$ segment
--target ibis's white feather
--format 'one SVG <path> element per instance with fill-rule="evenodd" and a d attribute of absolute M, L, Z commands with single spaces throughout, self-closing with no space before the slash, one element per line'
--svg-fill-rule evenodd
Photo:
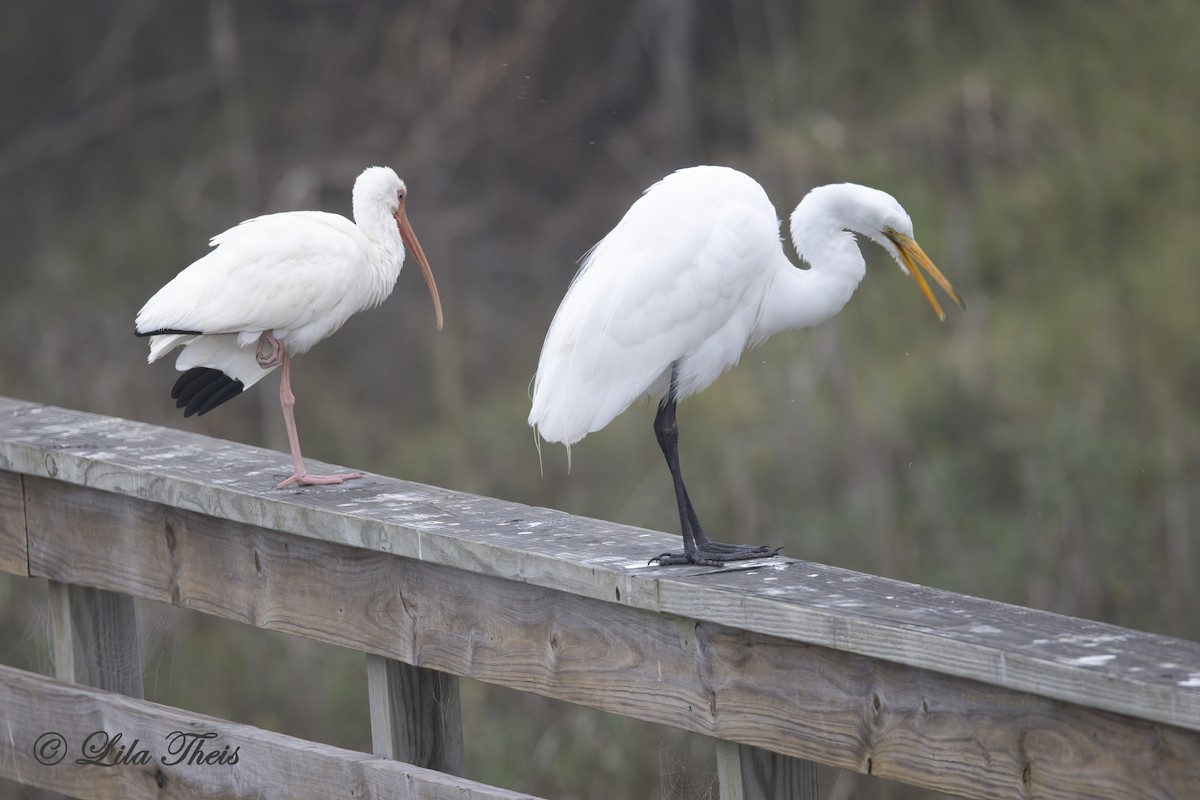
<path fill-rule="evenodd" d="M 203 335 L 165 334 L 152 337 L 149 360 L 153 362 L 177 346 L 185 347 L 175 365 L 182 371 L 197 365 L 219 369 L 249 386 L 267 374 L 255 361 L 255 347 L 260 333 L 271 330 L 291 355 L 302 353 L 340 328 L 353 314 L 380 304 L 391 293 L 404 260 L 404 248 L 394 218 L 404 184 L 389 168 L 373 167 L 361 174 L 354 187 L 355 222 L 334 214 L 307 211 L 272 214 L 251 219 L 212 238 L 212 251 L 182 271 L 148 301 L 135 318 L 138 332 L 165 330 L 196 332 Z"/>

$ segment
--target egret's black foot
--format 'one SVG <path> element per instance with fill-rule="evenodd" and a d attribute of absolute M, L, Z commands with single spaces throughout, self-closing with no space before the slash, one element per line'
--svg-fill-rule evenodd
<path fill-rule="evenodd" d="M 697 541 L 697 547 L 702 551 L 713 553 L 735 553 L 750 550 L 765 555 L 769 554 L 774 556 L 782 547 L 757 546 L 729 544 L 706 539 L 703 541 Z"/>
<path fill-rule="evenodd" d="M 732 545 L 710 541 L 703 547 L 698 548 L 694 554 L 682 553 L 664 553 L 652 559 L 647 563 L 663 566 L 688 564 L 706 566 L 719 566 L 729 562 L 776 556 L 782 548 L 778 547 Z"/>

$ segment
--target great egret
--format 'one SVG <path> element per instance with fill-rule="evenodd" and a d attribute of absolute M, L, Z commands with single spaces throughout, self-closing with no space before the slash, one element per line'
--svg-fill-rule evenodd
<path fill-rule="evenodd" d="M 356 178 L 352 198 L 354 222 L 336 214 L 308 211 L 270 214 L 249 220 L 210 239 L 214 249 L 182 271 L 147 302 L 135 318 L 136 335 L 151 336 L 149 363 L 182 345 L 175 367 L 183 372 L 170 393 L 186 416 L 204 414 L 248 389 L 277 367 L 281 367 L 280 399 L 295 473 L 276 486 L 334 484 L 362 476 L 356 473 L 325 476 L 308 474 L 303 462 L 294 416 L 295 399 L 290 386 L 291 359 L 339 329 L 355 313 L 377 306 L 390 295 L 405 259 L 406 246 L 420 265 L 434 302 L 437 328 L 442 328 L 442 310 L 431 268 L 406 216 L 406 185 L 390 167 L 369 167 Z"/>
<path fill-rule="evenodd" d="M 865 274 L 865 262 L 854 235 L 860 233 L 884 248 L 914 280 L 941 320 L 946 316 L 919 269 L 923 268 L 961 306 L 961 299 L 913 238 L 912 221 L 896 200 L 884 192 L 855 184 L 826 185 L 810 191 L 791 214 L 792 242 L 809 269 L 797 269 L 784 254 L 775 210 L 763 188 L 747 175 L 726 167 L 700 166 L 677 171 L 650 187 L 586 257 L 548 329 L 533 385 L 529 423 L 544 440 L 571 445 L 605 426 L 641 395 L 661 396 L 653 427 L 673 480 L 684 544 L 683 553 L 664 553 L 652 560 L 662 564 L 714 564 L 775 554 L 776 549 L 725 544 L 709 540 L 698 520 L 679 469 L 676 402 L 704 389 L 739 360 L 740 354 L 778 332 L 816 325 L 841 311 Z"/>

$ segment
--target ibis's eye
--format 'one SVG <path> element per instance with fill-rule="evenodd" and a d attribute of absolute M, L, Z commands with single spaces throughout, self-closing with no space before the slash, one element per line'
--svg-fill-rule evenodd
<path fill-rule="evenodd" d="M 402 190 L 398 190 L 397 193 L 397 197 L 398 201 L 403 201 L 405 197 L 404 191 Z"/>

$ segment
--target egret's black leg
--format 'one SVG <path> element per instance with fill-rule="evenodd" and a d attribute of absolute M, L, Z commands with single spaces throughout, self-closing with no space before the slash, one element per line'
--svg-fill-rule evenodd
<path fill-rule="evenodd" d="M 682 477 L 678 461 L 678 430 L 675 417 L 676 403 L 672 401 L 661 404 L 655 420 L 655 433 L 668 464 L 672 476 L 678 504 L 686 554 L 701 551 L 708 553 L 734 553 L 744 551 L 746 547 L 718 542 L 709 539 L 699 522 Z M 773 553 L 772 548 L 760 547 L 756 550 L 762 554 Z"/>
<path fill-rule="evenodd" d="M 738 552 L 746 550 L 748 546 L 721 543 L 709 539 L 699 522 L 685 487 L 683 491 L 689 520 L 697 547 L 701 550 L 717 552 Z M 750 547 L 761 554 L 775 555 L 781 548 L 773 548 L 766 546 Z"/>
<path fill-rule="evenodd" d="M 692 523 L 695 516 L 686 493 L 678 462 L 678 430 L 675 419 L 674 380 L 667 396 L 660 405 L 655 418 L 654 427 L 656 438 L 664 455 L 673 480 L 680 520 L 685 553 L 685 563 L 695 560 L 698 556 Z M 654 559 L 661 562 L 664 557 L 673 557 L 669 552 Z"/>
<path fill-rule="evenodd" d="M 672 476 L 680 518 L 684 547 L 684 553 L 664 553 L 651 560 L 662 565 L 687 564 L 718 565 L 724 562 L 774 555 L 777 551 L 764 546 L 756 547 L 726 544 L 710 540 L 701 527 L 682 478 L 678 454 L 678 429 L 676 421 L 676 399 L 677 365 L 673 365 L 670 386 L 656 414 L 654 425 L 655 434 Z"/>

